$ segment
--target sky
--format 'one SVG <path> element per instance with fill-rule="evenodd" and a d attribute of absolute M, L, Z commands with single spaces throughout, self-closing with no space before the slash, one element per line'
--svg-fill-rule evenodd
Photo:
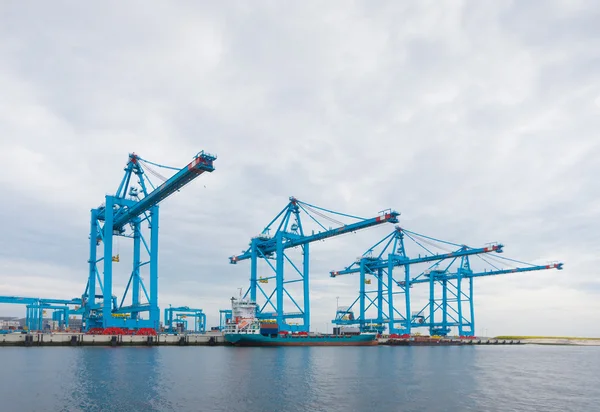
<path fill-rule="evenodd" d="M 542 2 L 421 1 L 241 2 L 104 2 L 96 4 L 58 1 L 50 3 L 3 2 L 0 6 L 0 272 L 0 295 L 70 298 L 81 296 L 86 285 L 90 210 L 116 191 L 130 151 L 156 163 L 182 167 L 201 149 L 217 155 L 214 173 L 203 175 L 161 204 L 159 268 L 159 306 L 180 305 L 203 308 L 210 326 L 218 324 L 218 310 L 228 308 L 230 298 L 249 285 L 249 262 L 230 265 L 228 257 L 241 251 L 287 203 L 290 196 L 330 209 L 369 218 L 389 207 L 401 213 L 399 224 L 413 231 L 473 247 L 496 241 L 505 245 L 505 256 L 537 264 L 561 260 L 565 269 L 482 278 L 475 282 L 476 334 L 512 334 L 600 336 L 600 184 L 595 180 L 600 173 L 600 5 L 593 1 L 552 1 Z M 331 279 L 328 272 L 345 267 L 394 228 L 388 224 L 311 246 L 311 318 L 314 331 L 330 329 L 337 302 L 348 305 L 358 296 L 358 277 Z M 115 268 L 118 286 L 128 281 L 127 257 Z M 2 315 L 25 315 L 21 306 L 0 305 Z M 119 254 L 129 256 L 130 244 L 120 239 Z"/>

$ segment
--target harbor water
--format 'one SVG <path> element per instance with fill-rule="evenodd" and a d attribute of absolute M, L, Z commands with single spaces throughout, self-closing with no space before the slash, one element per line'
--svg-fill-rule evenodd
<path fill-rule="evenodd" d="M 366 411 L 370 412 L 401 411 L 597 411 L 600 398 L 600 347 L 522 345 L 518 346 L 401 347 L 302 347 L 248 348 L 222 347 L 8 347 L 0 348 L 0 358 L 3 374 L 0 396 L 2 412 L 55 411 L 258 411 L 326 411 L 331 412 Z"/>

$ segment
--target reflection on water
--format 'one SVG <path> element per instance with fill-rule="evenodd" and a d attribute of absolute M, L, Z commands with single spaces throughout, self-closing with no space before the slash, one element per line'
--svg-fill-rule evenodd
<path fill-rule="evenodd" d="M 74 350 L 75 354 L 73 361 L 75 368 L 74 383 L 71 394 L 67 394 L 65 401 L 66 410 L 97 411 L 110 410 L 114 411 L 137 410 L 170 410 L 168 398 L 160 395 L 160 369 L 164 367 L 161 358 L 161 352 L 152 348 L 141 347 L 139 348 L 78 348 Z"/>
<path fill-rule="evenodd" d="M 589 347 L 502 346 L 496 347 L 391 347 L 231 348 L 227 347 L 89 348 L 0 348 L 3 376 L 0 392 L 1 411 L 237 411 L 374 411 L 594 411 L 600 396 L 600 380 L 597 371 L 600 366 L 600 347 Z"/>

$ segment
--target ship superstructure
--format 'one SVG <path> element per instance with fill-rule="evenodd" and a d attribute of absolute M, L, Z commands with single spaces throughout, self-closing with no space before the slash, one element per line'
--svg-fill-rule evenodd
<path fill-rule="evenodd" d="M 223 334 L 260 334 L 260 323 L 256 316 L 257 310 L 257 304 L 247 298 L 242 297 L 240 293 L 239 298 L 231 297 L 231 308 L 232 312 L 231 319 L 228 319 L 223 330 Z"/>

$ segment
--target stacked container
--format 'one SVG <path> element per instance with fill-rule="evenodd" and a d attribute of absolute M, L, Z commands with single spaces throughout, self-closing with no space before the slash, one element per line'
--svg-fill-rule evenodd
<path fill-rule="evenodd" d="M 277 323 L 267 322 L 261 322 L 260 325 L 260 334 L 265 335 L 277 335 L 279 330 L 278 328 L 278 324 Z"/>

